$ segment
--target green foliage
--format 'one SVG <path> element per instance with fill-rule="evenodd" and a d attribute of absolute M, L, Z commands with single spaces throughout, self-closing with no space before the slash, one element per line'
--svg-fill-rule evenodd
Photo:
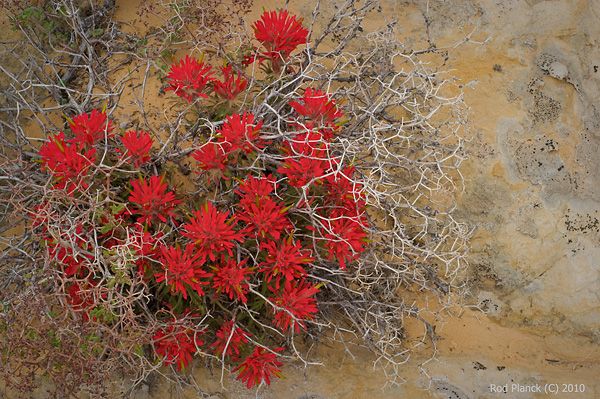
<path fill-rule="evenodd" d="M 89 35 L 92 37 L 99 37 L 103 35 L 104 31 L 104 29 L 100 28 L 96 29 L 95 29 L 89 32 Z"/>
<path fill-rule="evenodd" d="M 24 9 L 17 15 L 16 19 L 9 19 L 13 26 L 13 30 L 17 30 L 17 26 L 24 27 L 31 29 L 38 33 L 43 38 L 47 38 L 53 46 L 58 42 L 67 42 L 69 39 L 69 35 L 64 28 L 64 23 L 67 16 L 66 8 L 62 6 L 55 10 L 41 8 L 32 6 Z"/>

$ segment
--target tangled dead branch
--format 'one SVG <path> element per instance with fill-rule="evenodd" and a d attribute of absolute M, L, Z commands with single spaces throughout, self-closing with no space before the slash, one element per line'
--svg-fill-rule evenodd
<path fill-rule="evenodd" d="M 370 246 L 346 271 L 331 268 L 332 262 L 316 252 L 308 277 L 323 286 L 319 295 L 319 316 L 306 324 L 308 337 L 346 341 L 353 335 L 374 351 L 391 384 L 402 382 L 400 368 L 416 345 L 438 339 L 434 328 L 414 301 L 413 293 L 436 294 L 442 308 L 461 285 L 468 238 L 466 228 L 452 217 L 452 194 L 463 186 L 459 166 L 464 159 L 463 144 L 468 135 L 467 112 L 460 88 L 448 72 L 452 49 L 437 49 L 430 39 L 428 48 L 417 51 L 407 48 L 398 38 L 398 24 L 385 2 L 345 0 L 317 1 L 306 19 L 310 42 L 290 57 L 280 74 L 266 78 L 256 57 L 245 71 L 240 63 L 254 45 L 242 23 L 249 1 L 176 1 L 157 3 L 144 2 L 140 18 L 161 18 L 164 24 L 143 37 L 111 19 L 111 1 L 78 3 L 66 0 L 52 0 L 39 7 L 26 7 L 17 2 L 3 1 L 3 9 L 18 29 L 13 40 L 1 43 L 2 66 L 0 117 L 2 152 L 0 191 L 2 242 L 0 285 L 4 309 L 0 314 L 0 344 L 30 359 L 20 365 L 4 358 L 2 372 L 16 384 L 33 387 L 36 373 L 44 372 L 57 380 L 65 378 L 66 369 L 56 369 L 57 365 L 80 367 L 64 395 L 73 394 L 86 385 L 101 387 L 106 376 L 118 369 L 133 372 L 136 385 L 153 372 L 165 373 L 153 359 L 148 331 L 166 330 L 170 318 L 148 300 L 154 289 L 135 275 L 119 274 L 121 266 L 138 260 L 125 244 L 109 256 L 96 236 L 78 237 L 77 226 L 95 221 L 94 209 L 116 206 L 109 183 L 73 202 L 51 195 L 48 177 L 32 160 L 44 139 L 68 126 L 65 118 L 105 106 L 112 118 L 123 117 L 123 93 L 131 86 L 140 117 L 138 127 L 150 132 L 160 144 L 148 169 L 157 174 L 173 165 L 182 177 L 190 174 L 189 156 L 223 124 L 196 103 L 161 107 L 148 101 L 149 82 L 165 72 L 175 51 L 204 52 L 209 59 L 227 58 L 248 80 L 248 90 L 234 111 L 248 110 L 261 119 L 264 139 L 282 143 L 290 140 L 307 121 L 294 119 L 289 103 L 301 97 L 308 86 L 331 94 L 348 119 L 329 149 L 332 157 L 355 168 L 353 196 L 366 199 Z M 76 255 L 89 258 L 105 279 L 121 278 L 112 288 L 93 286 L 53 271 L 46 250 L 32 235 L 31 221 L 38 217 L 41 197 L 48 209 L 44 226 L 73 249 L 82 247 L 76 241 L 85 239 L 87 250 Z M 67 304 L 66 289 L 74 284 L 83 287 L 82 296 L 102 305 L 103 312 L 86 324 L 82 313 L 53 313 Z M 331 222 L 309 206 L 309 184 L 297 191 L 295 212 L 302 218 L 332 235 Z M 264 333 L 278 343 L 285 341 L 293 354 L 310 364 L 293 334 L 285 334 L 260 319 L 257 312 L 244 304 L 245 310 Z M 213 203 L 230 207 L 234 189 L 216 191 L 202 183 L 188 189 L 189 199 L 210 195 Z M 209 310 L 198 320 L 191 315 L 176 320 L 195 336 L 202 335 L 214 316 Z M 272 171 L 283 160 L 277 153 L 265 151 L 244 172 Z M 101 181 L 123 165 L 107 168 L 103 160 L 112 149 L 107 143 L 93 176 Z M 407 339 L 403 322 L 411 317 L 424 325 L 423 336 Z M 42 364 L 36 360 L 61 342 L 70 358 L 54 358 Z M 223 359 L 198 347 L 207 360 L 219 364 L 224 374 L 228 367 Z M 300 238 L 322 246 L 322 237 L 306 234 Z M 30 333 L 44 340 L 10 340 Z M 259 254 L 248 251 L 245 256 L 256 260 Z M 88 353 L 96 353 L 95 362 L 89 362 Z M 140 237 L 130 236 L 132 246 Z M 259 298 L 265 293 L 250 291 Z M 327 176 L 313 176 L 314 182 Z M 111 319 L 110 328 L 102 320 Z"/>

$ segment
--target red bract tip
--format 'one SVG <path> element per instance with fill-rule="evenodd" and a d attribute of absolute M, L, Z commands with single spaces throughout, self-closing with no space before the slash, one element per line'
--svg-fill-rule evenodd
<path fill-rule="evenodd" d="M 288 58 L 290 53 L 296 49 L 299 45 L 306 43 L 309 32 L 302 25 L 302 19 L 298 20 L 286 10 L 277 12 L 273 11 L 269 12 L 264 12 L 259 21 L 256 21 L 253 27 L 256 39 L 260 41 L 265 49 L 260 59 L 271 59 L 274 71 L 279 72 L 283 64 Z"/>
<path fill-rule="evenodd" d="M 232 356 L 235 352 L 235 356 L 239 356 L 241 347 L 244 343 L 248 343 L 249 334 L 238 327 L 234 329 L 234 324 L 233 319 L 224 323 L 216 334 L 218 339 L 210 346 L 215 347 L 215 353 L 219 356 Z"/>
<path fill-rule="evenodd" d="M 211 203 L 207 203 L 206 206 L 199 211 L 194 211 L 190 223 L 182 225 L 184 229 L 182 235 L 193 240 L 201 255 L 209 258 L 214 262 L 218 254 L 225 251 L 231 256 L 233 256 L 232 249 L 235 241 L 243 242 L 243 234 L 238 232 L 234 231 L 233 227 L 237 221 L 235 216 L 227 220 L 228 212 L 219 212 Z"/>
<path fill-rule="evenodd" d="M 266 251 L 266 261 L 261 263 L 262 268 L 258 271 L 265 272 L 266 280 L 269 283 L 273 277 L 276 277 L 276 288 L 279 289 L 280 277 L 287 281 L 291 281 L 296 278 L 306 275 L 303 265 L 311 262 L 315 259 L 310 256 L 310 251 L 303 250 L 299 241 L 293 242 L 291 238 L 278 244 L 272 241 L 260 244 L 260 249 Z"/>
<path fill-rule="evenodd" d="M 203 93 L 207 84 L 216 79 L 209 77 L 214 73 L 211 69 L 211 65 L 206 66 L 202 61 L 195 58 L 190 58 L 188 54 L 185 59 L 180 61 L 180 63 L 171 65 L 171 70 L 167 76 L 169 87 L 165 91 L 173 90 L 176 95 L 185 99 L 189 102 L 192 102 L 198 98 L 205 98 L 209 96 Z"/>
<path fill-rule="evenodd" d="M 162 223 L 167 221 L 166 216 L 173 216 L 174 207 L 183 200 L 175 200 L 175 195 L 171 192 L 165 192 L 167 188 L 167 184 L 163 182 L 163 178 L 153 175 L 148 182 L 145 178 L 141 178 L 131 181 L 133 189 L 129 198 L 129 201 L 137 205 L 139 209 L 133 212 L 143 215 L 137 222 L 143 223 L 148 220 L 149 226 L 156 216 Z"/>
<path fill-rule="evenodd" d="M 244 91 L 247 86 L 248 80 L 238 73 L 236 79 L 231 65 L 220 68 L 223 74 L 223 81 L 218 81 L 216 79 L 213 83 L 213 89 L 217 96 L 225 100 L 234 100 L 240 93 Z"/>
<path fill-rule="evenodd" d="M 96 150 L 94 148 L 86 149 L 79 145 L 66 143 L 63 131 L 56 135 L 40 149 L 39 153 L 42 158 L 42 162 L 47 170 L 51 172 L 54 177 L 58 179 L 54 187 L 58 189 L 66 188 L 71 195 L 76 187 L 86 188 L 89 186 L 82 180 L 86 175 L 88 170 L 95 161 Z"/>
<path fill-rule="evenodd" d="M 244 231 L 253 233 L 257 236 L 263 239 L 268 238 L 278 240 L 283 232 L 291 227 L 285 211 L 280 204 L 278 204 L 270 198 L 266 198 L 258 202 L 246 203 L 241 204 L 242 208 L 238 216 L 239 219 L 247 223 L 247 227 Z"/>
<path fill-rule="evenodd" d="M 261 347 L 255 347 L 253 353 L 245 359 L 245 361 L 237 367 L 233 372 L 240 371 L 238 378 L 247 383 L 247 388 L 249 389 L 255 385 L 259 385 L 264 381 L 268 385 L 270 385 L 270 379 L 273 374 L 280 378 L 281 378 L 281 371 L 278 367 L 283 365 L 283 363 L 276 361 L 277 355 Z M 275 349 L 274 352 L 278 352 L 284 350 L 282 346 L 281 348 Z"/>
<path fill-rule="evenodd" d="M 291 157 L 285 158 L 284 164 L 276 171 L 287 176 L 289 184 L 295 187 L 304 187 L 315 178 L 317 179 L 325 174 L 325 171 L 328 167 L 328 162 L 326 159 L 312 158 L 301 156 L 303 157 L 295 158 Z"/>
<path fill-rule="evenodd" d="M 276 185 L 275 181 L 269 174 L 267 177 L 263 176 L 257 179 L 250 175 L 248 175 L 245 181 L 240 181 L 240 184 L 235 192 L 241 196 L 240 203 L 243 204 L 260 201 L 269 197 L 269 194 L 273 192 Z"/>
<path fill-rule="evenodd" d="M 295 324 L 295 331 L 299 333 L 299 325 L 306 328 L 301 319 L 312 319 L 317 311 L 315 294 L 319 292 L 319 288 L 302 279 L 292 282 L 287 280 L 282 291 L 280 293 L 272 287 L 268 288 L 277 296 L 273 299 L 268 299 L 277 306 L 284 309 L 279 310 L 271 309 L 275 316 L 273 322 L 276 326 L 282 328 L 284 332 L 293 324 L 294 318 L 298 319 Z"/>
<path fill-rule="evenodd" d="M 227 166 L 227 155 L 220 144 L 212 142 L 208 142 L 192 154 L 192 156 L 198 163 L 198 167 L 204 172 L 199 172 L 199 173 L 208 175 L 208 182 L 222 178 L 226 179 L 223 173 Z"/>
<path fill-rule="evenodd" d="M 244 267 L 246 259 L 242 260 L 239 264 L 232 258 L 226 260 L 224 256 L 221 256 L 221 262 L 215 267 L 213 267 L 214 274 L 213 283 L 213 288 L 218 292 L 223 292 L 227 294 L 231 300 L 239 300 L 243 303 L 247 303 L 247 298 L 245 295 L 249 290 L 249 283 L 247 275 L 254 273 L 250 268 Z"/>
<path fill-rule="evenodd" d="M 343 112 L 339 111 L 333 99 L 328 95 L 320 90 L 314 90 L 308 87 L 301 99 L 303 104 L 297 101 L 292 101 L 289 103 L 295 110 L 299 114 L 309 119 L 304 125 L 311 130 L 314 127 L 323 128 L 323 134 L 326 140 L 331 140 L 336 129 L 334 121 L 343 116 Z"/>
<path fill-rule="evenodd" d="M 283 152 L 290 155 L 284 159 L 283 165 L 278 168 L 278 172 L 287 176 L 290 185 L 297 187 L 303 187 L 316 178 L 317 183 L 320 177 L 325 175 L 325 171 L 334 166 L 335 160 L 329 156 L 328 151 L 329 144 L 325 142 L 321 133 L 317 131 L 310 131 L 295 136 L 292 140 L 286 142 L 282 148 Z"/>
<path fill-rule="evenodd" d="M 108 133 L 112 131 L 114 127 L 110 121 L 107 121 L 107 115 L 103 112 L 98 112 L 97 110 L 93 110 L 91 114 L 84 113 L 75 117 L 69 121 L 70 128 L 76 137 L 69 141 L 80 143 L 84 145 L 92 146 L 105 137 L 111 137 L 114 135 Z"/>
<path fill-rule="evenodd" d="M 258 135 L 262 126 L 262 120 L 254 127 L 254 115 L 248 114 L 245 110 L 243 115 L 235 114 L 231 116 L 227 116 L 222 128 L 216 131 L 219 135 L 219 142 L 226 148 L 229 153 L 233 153 L 237 150 L 242 151 L 246 154 L 249 154 L 257 149 L 263 148 L 264 144 L 262 140 Z"/>
<path fill-rule="evenodd" d="M 153 337 L 156 353 L 165 359 L 165 364 L 170 365 L 177 362 L 177 367 L 180 371 L 186 367 L 192 361 L 192 355 L 196 353 L 198 347 L 203 345 L 203 341 L 198 338 L 199 333 L 190 331 L 185 327 L 172 324 L 165 329 L 158 331 Z M 172 322 L 176 321 L 173 318 Z"/>
<path fill-rule="evenodd" d="M 331 232 L 324 233 L 325 243 L 325 248 L 329 250 L 329 255 L 328 259 L 332 259 L 334 255 L 338 258 L 341 271 L 345 269 L 347 260 L 351 260 L 358 259 L 359 253 L 366 250 L 367 235 L 360 220 L 356 220 L 356 218 L 349 218 L 345 216 L 338 216 L 334 214 L 330 216 L 336 218 L 327 222 L 328 227 Z"/>
<path fill-rule="evenodd" d="M 61 243 L 55 241 L 49 237 L 44 238 L 48 251 L 49 259 L 53 260 L 63 269 L 66 276 L 71 276 L 83 273 L 82 268 L 88 268 L 93 263 L 94 255 L 90 253 L 91 243 L 86 240 L 86 232 L 84 232 L 83 226 L 80 224 L 76 226 L 74 231 L 69 231 L 67 234 L 74 238 L 68 239 L 67 243 Z"/>
<path fill-rule="evenodd" d="M 179 247 L 163 246 L 161 248 L 162 255 L 160 263 L 164 271 L 154 275 L 157 283 L 164 281 L 166 285 L 170 286 L 170 291 L 172 295 L 182 294 L 184 299 L 188 298 L 187 290 L 191 288 L 200 295 L 205 295 L 201 285 L 208 285 L 209 281 L 201 281 L 200 279 L 213 276 L 200 268 L 204 263 L 204 257 L 199 253 L 194 253 L 195 251 L 193 244 L 188 244 L 183 252 Z"/>
<path fill-rule="evenodd" d="M 85 282 L 82 284 L 76 281 L 69 287 L 67 292 L 69 296 L 67 299 L 68 303 L 72 306 L 73 310 L 83 312 L 83 322 L 87 322 L 90 318 L 88 313 L 96 307 L 96 302 L 93 296 L 94 287 L 97 287 L 99 283 L 92 281 Z M 96 317 L 92 316 L 92 321 L 97 321 Z M 102 294 L 101 297 L 106 299 L 106 294 Z"/>
<path fill-rule="evenodd" d="M 121 139 L 122 142 L 127 151 L 124 155 L 129 158 L 130 162 L 136 167 L 138 167 L 150 160 L 149 152 L 153 144 L 153 140 L 148 132 L 138 131 L 131 130 L 125 133 Z M 124 154 L 121 150 L 117 149 L 118 152 Z"/>

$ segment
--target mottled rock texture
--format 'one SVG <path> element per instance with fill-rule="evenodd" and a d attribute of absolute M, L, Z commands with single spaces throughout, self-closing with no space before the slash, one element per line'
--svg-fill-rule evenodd
<path fill-rule="evenodd" d="M 600 269 L 598 220 L 600 176 L 598 162 L 599 118 L 597 102 L 599 92 L 600 62 L 598 47 L 600 20 L 598 14 L 600 3 L 593 1 L 522 1 L 442 2 L 429 2 L 430 17 L 434 23 L 439 12 L 440 27 L 435 31 L 436 39 L 444 42 L 462 30 L 472 29 L 474 21 L 480 22 L 473 38 L 490 40 L 483 46 L 465 45 L 455 56 L 456 75 L 467 81 L 474 80 L 473 90 L 466 89 L 465 98 L 472 108 L 470 121 L 476 135 L 471 147 L 471 162 L 465 173 L 470 180 L 460 201 L 459 214 L 474 228 L 472 260 L 473 291 L 492 290 L 504 306 L 496 317 L 502 324 L 530 326 L 540 332 L 583 335 L 600 343 Z"/>

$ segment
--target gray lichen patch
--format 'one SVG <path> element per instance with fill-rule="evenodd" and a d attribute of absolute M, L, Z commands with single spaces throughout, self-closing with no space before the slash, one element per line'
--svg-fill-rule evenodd
<path fill-rule="evenodd" d="M 565 174 L 566 172 L 564 163 L 558 154 L 558 142 L 544 135 L 538 135 L 532 140 L 526 140 L 517 144 L 514 155 L 516 164 L 521 177 L 531 181 L 533 184 L 540 184 L 556 178 L 557 174 Z"/>
<path fill-rule="evenodd" d="M 453 384 L 444 381 L 438 380 L 439 381 L 434 381 L 435 391 L 437 397 L 445 399 L 471 399 L 471 397 L 460 388 Z"/>
<path fill-rule="evenodd" d="M 534 124 L 550 125 L 558 120 L 562 111 L 563 106 L 561 102 L 540 91 L 534 93 L 533 102 L 533 108 L 530 112 L 530 116 Z"/>
<path fill-rule="evenodd" d="M 555 208 L 561 200 L 567 198 L 573 191 L 576 185 L 564 162 L 558 152 L 559 144 L 557 140 L 544 135 L 538 135 L 531 139 L 522 139 L 514 132 L 518 130 L 505 127 L 498 137 L 499 146 L 504 157 L 503 161 L 509 171 L 512 169 L 520 179 L 527 180 L 534 184 L 542 184 L 542 200 L 551 208 Z"/>
<path fill-rule="evenodd" d="M 568 207 L 562 220 L 563 224 L 561 227 L 564 232 L 564 237 L 571 248 L 568 256 L 573 256 L 582 250 L 579 237 L 584 237 L 592 242 L 596 246 L 600 246 L 600 214 L 598 209 L 593 210 L 591 206 L 583 209 L 575 209 L 572 207 Z"/>
<path fill-rule="evenodd" d="M 478 308 L 484 311 L 489 316 L 494 317 L 498 317 L 501 315 L 503 303 L 502 302 L 495 293 L 487 291 L 481 291 L 478 295 L 477 300 L 477 304 Z"/>
<path fill-rule="evenodd" d="M 600 152 L 600 139 L 595 133 L 588 130 L 584 130 L 579 133 L 579 142 L 576 146 L 575 162 L 579 165 L 577 174 L 578 190 L 578 196 L 582 198 L 588 198 L 597 202 L 600 198 L 600 176 L 597 174 L 600 169 L 600 158 L 598 155 Z"/>
<path fill-rule="evenodd" d="M 537 226 L 534 219 L 530 217 L 520 221 L 519 225 L 517 227 L 517 231 L 524 235 L 531 237 L 532 239 L 536 239 L 538 236 L 538 231 Z"/>
<path fill-rule="evenodd" d="M 504 222 L 505 214 L 505 210 L 512 205 L 512 196 L 510 191 L 507 186 L 484 178 L 471 181 L 457 211 L 457 216 L 463 218 L 471 223 L 473 227 L 481 227 L 491 231 Z"/>
<path fill-rule="evenodd" d="M 560 59 L 557 56 L 548 52 L 543 52 L 537 56 L 536 63 L 539 67 L 545 74 L 556 78 L 560 80 L 564 78 L 568 75 L 568 68 L 558 60 Z"/>

